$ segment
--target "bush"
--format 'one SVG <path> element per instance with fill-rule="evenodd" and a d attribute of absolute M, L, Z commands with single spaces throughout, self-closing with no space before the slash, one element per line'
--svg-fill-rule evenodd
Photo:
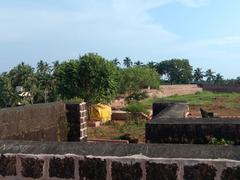
<path fill-rule="evenodd" d="M 215 145 L 232 145 L 235 143 L 232 141 L 226 140 L 222 138 L 223 139 L 218 139 L 213 137 L 212 139 L 211 137 L 208 143 L 208 144 Z"/>
<path fill-rule="evenodd" d="M 133 102 L 135 103 L 131 103 L 125 108 L 123 110 L 133 113 L 142 112 L 146 114 L 147 113 L 147 109 L 141 104 L 137 102 Z"/>
<path fill-rule="evenodd" d="M 160 84 L 160 77 L 158 73 L 153 69 L 146 67 L 139 67 L 138 66 L 134 67 L 128 68 L 121 70 L 120 81 L 120 90 L 119 88 L 120 93 L 126 93 L 131 94 L 135 92 L 137 92 L 141 89 L 146 88 L 149 86 L 152 88 L 158 89 Z"/>

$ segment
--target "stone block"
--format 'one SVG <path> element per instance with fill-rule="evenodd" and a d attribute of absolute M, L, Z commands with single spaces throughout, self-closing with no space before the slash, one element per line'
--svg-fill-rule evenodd
<path fill-rule="evenodd" d="M 185 166 L 184 169 L 184 180 L 214 180 L 216 176 L 216 172 L 218 170 L 213 166 L 206 164 L 196 164 L 198 165 L 190 166 Z"/>
<path fill-rule="evenodd" d="M 146 165 L 146 179 L 149 180 L 159 179 L 164 180 L 177 180 L 177 174 L 178 168 L 177 164 L 160 164 L 151 162 L 147 162 Z"/>
<path fill-rule="evenodd" d="M 24 177 L 38 179 L 36 178 L 41 178 L 43 175 L 43 167 L 44 161 L 42 160 L 31 158 L 21 158 L 22 170 L 22 176 Z"/>
<path fill-rule="evenodd" d="M 139 163 L 134 163 L 128 164 L 120 162 L 112 162 L 112 170 L 111 168 L 112 176 L 112 180 L 141 180 L 143 175 L 142 169 L 141 168 L 141 164 Z"/>
<path fill-rule="evenodd" d="M 49 168 L 49 177 L 63 178 L 67 179 L 74 178 L 74 169 L 75 171 L 74 159 L 70 157 L 65 157 L 64 159 L 53 157 L 55 158 L 50 159 Z"/>
<path fill-rule="evenodd" d="M 16 157 L 14 156 L 10 157 L 12 156 L 7 156 L 1 155 L 0 158 L 0 176 L 4 176 L 2 177 L 9 176 L 15 176 L 16 174 Z"/>
<path fill-rule="evenodd" d="M 106 160 L 96 159 L 98 158 L 89 159 L 91 158 L 87 158 L 83 160 L 80 160 L 79 163 L 79 172 L 80 180 L 90 179 L 93 180 L 105 180 L 107 177 Z"/>
<path fill-rule="evenodd" d="M 223 170 L 221 177 L 221 180 L 239 180 L 240 178 L 240 166 L 236 167 L 229 167 Z"/>

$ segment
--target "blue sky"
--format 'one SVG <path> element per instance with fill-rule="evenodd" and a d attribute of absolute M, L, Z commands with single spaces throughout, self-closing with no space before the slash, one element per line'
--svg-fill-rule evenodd
<path fill-rule="evenodd" d="M 209 68 L 224 75 L 225 78 L 232 78 L 240 76 L 240 71 L 238 70 L 240 66 L 240 13 L 239 9 L 240 5 L 240 0 L 125 0 L 43 0 L 39 1 L 29 0 L 9 0 L 5 1 L 0 1 L 0 72 L 6 71 L 17 64 L 23 61 L 34 66 L 41 59 L 51 62 L 58 60 L 65 60 L 71 58 L 77 58 L 79 54 L 83 54 L 89 52 L 96 52 L 105 57 L 110 59 L 117 58 L 122 59 L 126 56 L 130 57 L 134 60 L 140 60 L 144 62 L 153 61 L 159 62 L 161 60 L 173 58 L 185 58 L 189 59 L 194 68 L 200 67 L 205 70 Z"/>

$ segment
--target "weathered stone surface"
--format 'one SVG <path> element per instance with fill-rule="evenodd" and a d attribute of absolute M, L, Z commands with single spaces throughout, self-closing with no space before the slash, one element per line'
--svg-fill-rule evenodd
<path fill-rule="evenodd" d="M 51 142 L 17 141 L 0 141 L 0 154 L 10 153 L 35 154 L 74 154 L 84 156 L 90 155 L 95 156 L 118 156 L 120 157 L 141 154 L 148 157 L 175 158 L 215 159 L 219 159 L 240 160 L 240 146 L 234 146 L 230 145 L 226 146 L 212 145 L 205 145 L 183 144 L 124 144 L 102 143 L 64 142 Z"/>
<path fill-rule="evenodd" d="M 147 162 L 146 165 L 146 174 L 147 172 L 146 179 L 149 180 L 153 180 L 157 179 L 166 180 L 177 180 L 177 172 L 178 168 L 177 164 L 163 164 L 153 163 Z"/>
<path fill-rule="evenodd" d="M 79 163 L 79 172 L 80 180 L 90 179 L 93 180 L 105 180 L 107 175 L 106 164 L 106 160 L 96 159 L 97 158 L 89 159 L 91 158 L 87 158 L 83 160 L 80 160 Z"/>
<path fill-rule="evenodd" d="M 216 175 L 216 168 L 207 164 L 196 164 L 198 165 L 190 166 L 185 166 L 184 169 L 184 180 L 214 180 Z"/>
<path fill-rule="evenodd" d="M 189 106 L 187 104 L 183 103 L 154 103 L 153 106 L 153 118 L 185 118 L 186 113 L 189 111 Z"/>
<path fill-rule="evenodd" d="M 234 142 L 234 144 L 239 145 L 240 143 L 240 119 L 224 119 L 220 118 L 198 119 L 189 119 L 185 118 L 181 119 L 163 119 L 159 118 L 148 122 L 146 125 L 146 132 L 145 130 L 146 141 L 152 143 L 163 143 L 186 144 L 208 144 L 211 137 L 219 139 L 223 139 Z"/>
<path fill-rule="evenodd" d="M 64 137 L 60 137 L 57 130 L 62 131 L 59 125 L 62 121 L 66 121 L 65 104 L 63 103 L 46 103 L 44 104 L 38 104 L 26 106 L 10 108 L 5 108 L 0 110 L 0 139 L 29 140 L 38 140 L 36 141 L 43 140 L 53 141 L 62 140 L 67 140 L 66 136 Z M 51 133 L 49 132 L 49 128 L 51 128 Z"/>
<path fill-rule="evenodd" d="M 229 167 L 223 170 L 221 177 L 221 180 L 239 180 L 240 178 L 240 166 L 236 167 Z"/>
<path fill-rule="evenodd" d="M 141 179 L 143 174 L 142 172 L 141 165 L 140 163 L 126 164 L 125 164 L 121 162 L 112 162 L 112 180 L 139 180 Z"/>
<path fill-rule="evenodd" d="M 70 157 L 70 158 L 67 157 L 63 159 L 52 157 L 54 158 L 50 159 L 49 168 L 49 175 L 50 177 L 65 178 L 65 179 L 74 178 L 74 169 L 75 171 L 74 159 Z"/>
<path fill-rule="evenodd" d="M 22 175 L 23 177 L 34 178 L 34 179 L 42 177 L 43 173 L 43 167 L 44 161 L 42 160 L 31 158 L 21 158 L 22 170 Z"/>
<path fill-rule="evenodd" d="M 15 156 L 11 157 L 12 156 L 7 156 L 1 155 L 0 158 L 0 175 L 4 177 L 7 176 L 12 176 L 16 175 L 16 158 Z"/>

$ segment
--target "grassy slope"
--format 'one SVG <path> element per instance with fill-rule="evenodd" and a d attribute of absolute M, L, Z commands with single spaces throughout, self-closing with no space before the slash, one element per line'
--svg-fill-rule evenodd
<path fill-rule="evenodd" d="M 203 92 L 199 92 L 195 94 L 189 95 L 185 95 L 179 96 L 177 95 L 169 97 L 161 98 L 152 98 L 144 100 L 143 99 L 140 103 L 146 108 L 151 108 L 152 104 L 152 103 L 157 102 L 165 102 L 163 101 L 172 102 L 185 102 L 189 104 L 190 105 L 209 105 L 211 104 L 218 99 L 222 99 L 226 107 L 235 108 L 239 108 L 240 93 L 215 93 L 204 91 Z"/>

